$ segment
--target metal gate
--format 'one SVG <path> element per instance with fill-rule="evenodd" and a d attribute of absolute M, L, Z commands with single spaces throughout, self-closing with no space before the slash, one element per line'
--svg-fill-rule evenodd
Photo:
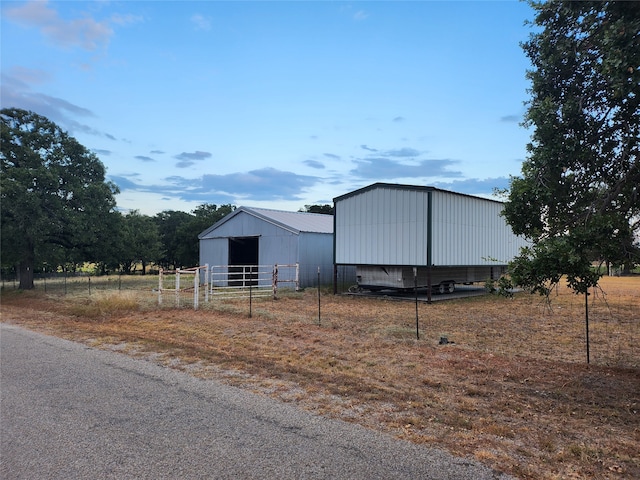
<path fill-rule="evenodd" d="M 279 285 L 290 285 L 299 290 L 299 264 L 292 265 L 221 265 L 209 267 L 209 292 L 211 297 L 224 298 L 240 298 L 249 296 L 258 297 L 272 296 L 276 298 Z"/>

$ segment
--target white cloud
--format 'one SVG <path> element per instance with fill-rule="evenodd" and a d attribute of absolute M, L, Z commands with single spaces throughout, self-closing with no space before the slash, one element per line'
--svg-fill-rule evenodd
<path fill-rule="evenodd" d="M 408 178 L 453 178 L 462 177 L 462 172 L 451 169 L 459 163 L 455 160 L 441 159 L 428 159 L 420 160 L 415 164 L 410 165 L 396 161 L 387 157 L 368 157 L 354 160 L 355 166 L 349 173 L 352 177 L 363 179 L 369 179 L 379 181 L 386 180 L 384 181 Z"/>
<path fill-rule="evenodd" d="M 144 20 L 143 17 L 130 14 L 113 14 L 110 19 L 112 23 L 117 25 L 124 26 L 133 24 L 141 22 Z"/>
<path fill-rule="evenodd" d="M 362 10 L 360 10 L 355 13 L 353 18 L 358 21 L 360 21 L 364 20 L 369 17 L 369 14 Z"/>
<path fill-rule="evenodd" d="M 36 69 L 19 66 L 12 66 L 6 74 L 2 74 L 2 79 L 3 83 L 7 82 L 11 82 L 14 86 L 22 88 L 28 88 L 28 85 L 39 84 L 43 84 L 51 80 L 52 77 L 50 73 L 40 69 Z"/>
<path fill-rule="evenodd" d="M 195 26 L 197 30 L 202 30 L 207 31 L 211 30 L 211 23 L 210 19 L 200 14 L 195 14 L 191 17 L 191 21 Z"/>
<path fill-rule="evenodd" d="M 56 45 L 62 47 L 79 47 L 86 50 L 94 50 L 101 46 L 108 44 L 113 32 L 107 21 L 99 22 L 88 16 L 69 20 L 61 18 L 56 10 L 50 7 L 48 1 L 38 0 L 29 1 L 18 7 L 6 9 L 4 13 L 7 18 L 25 26 L 39 29 L 44 36 Z"/>

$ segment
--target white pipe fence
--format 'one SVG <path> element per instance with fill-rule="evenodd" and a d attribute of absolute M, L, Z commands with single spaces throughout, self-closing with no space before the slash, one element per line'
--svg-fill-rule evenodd
<path fill-rule="evenodd" d="M 209 272 L 209 267 L 207 263 L 205 266 L 197 267 L 193 267 L 185 269 L 167 270 L 159 269 L 158 299 L 158 304 L 162 305 L 163 301 L 162 292 L 174 292 L 175 296 L 176 306 L 180 306 L 181 293 L 186 292 L 193 291 L 193 302 L 194 310 L 198 309 L 199 305 L 201 277 L 201 273 L 204 273 L 205 301 L 209 302 L 209 290 L 208 286 Z M 193 286 L 189 287 L 181 288 L 181 275 L 193 275 Z M 164 288 L 164 276 L 175 274 L 175 284 L 174 288 Z"/>
<path fill-rule="evenodd" d="M 273 295 L 273 299 L 277 298 L 278 286 L 284 284 L 294 285 L 295 291 L 299 291 L 299 264 L 281 265 L 224 265 L 212 266 L 210 270 L 210 293 L 212 297 L 223 298 L 234 298 L 252 296 L 256 297 Z"/>
<path fill-rule="evenodd" d="M 227 298 L 262 297 L 272 296 L 277 299 L 278 285 L 292 285 L 297 292 L 299 288 L 299 264 L 281 265 L 230 265 L 210 266 L 206 264 L 205 266 L 171 270 L 159 269 L 158 292 L 158 304 L 163 305 L 163 293 L 172 292 L 175 296 L 176 307 L 180 307 L 182 294 L 193 292 L 193 306 L 196 311 L 199 307 L 200 285 L 204 284 L 204 302 L 209 302 L 210 298 L 222 299 Z M 181 287 L 181 275 L 193 275 L 193 286 Z M 164 286 L 167 275 L 175 275 L 174 288 L 168 288 Z"/>

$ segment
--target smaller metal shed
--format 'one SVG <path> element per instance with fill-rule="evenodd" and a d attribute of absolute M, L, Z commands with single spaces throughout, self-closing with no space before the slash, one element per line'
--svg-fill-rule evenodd
<path fill-rule="evenodd" d="M 299 264 L 299 284 L 301 288 L 318 285 L 318 267 L 320 267 L 320 282 L 329 285 L 333 280 L 333 216 L 301 212 L 290 212 L 259 208 L 239 207 L 199 235 L 200 265 L 282 265 Z"/>

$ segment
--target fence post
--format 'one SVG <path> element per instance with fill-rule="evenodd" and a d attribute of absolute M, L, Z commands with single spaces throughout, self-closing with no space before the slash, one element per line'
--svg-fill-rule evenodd
<path fill-rule="evenodd" d="M 317 280 L 318 300 L 318 325 L 321 325 L 321 304 L 320 283 L 320 266 L 318 266 L 317 271 Z"/>
<path fill-rule="evenodd" d="M 180 305 L 180 270 L 176 268 L 176 279 L 175 288 L 176 302 L 176 306 L 179 307 Z"/>
<path fill-rule="evenodd" d="M 276 263 L 273 268 L 272 282 L 273 294 L 273 300 L 277 299 L 277 293 L 278 273 L 278 267 Z"/>
<path fill-rule="evenodd" d="M 417 267 L 413 267 L 414 279 L 414 284 L 415 306 L 416 329 L 416 339 L 418 340 L 420 339 L 419 332 L 419 321 L 418 298 L 418 284 L 417 275 L 418 269 Z"/>
<path fill-rule="evenodd" d="M 205 293 L 205 302 L 209 303 L 209 287 L 208 289 L 209 283 L 209 265 L 207 262 L 205 265 L 205 277 L 204 281 Z"/>
<path fill-rule="evenodd" d="M 295 291 L 299 291 L 299 263 L 296 263 L 295 266 L 296 266 L 295 275 Z"/>
<path fill-rule="evenodd" d="M 163 277 L 163 269 L 162 266 L 159 270 L 159 274 L 158 293 L 158 305 L 162 305 L 162 297 Z"/>
<path fill-rule="evenodd" d="M 199 305 L 199 277 L 200 271 L 198 268 L 194 273 L 194 310 L 197 310 Z"/>

